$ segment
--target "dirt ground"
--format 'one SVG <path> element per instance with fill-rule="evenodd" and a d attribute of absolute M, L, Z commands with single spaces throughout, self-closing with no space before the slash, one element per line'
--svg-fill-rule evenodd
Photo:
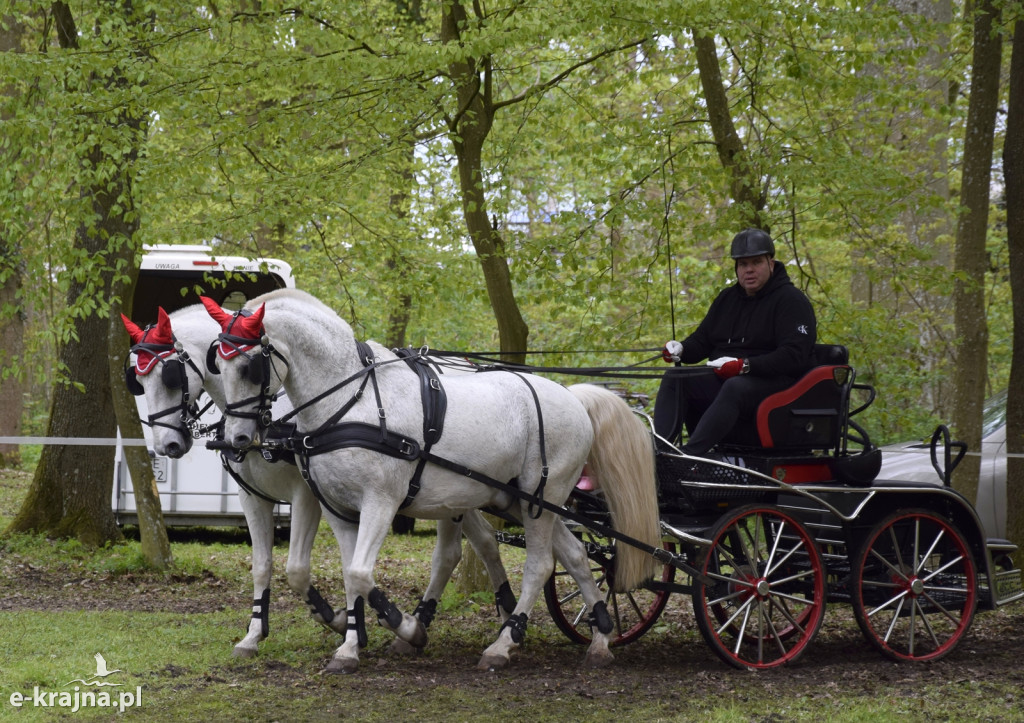
<path fill-rule="evenodd" d="M 819 634 L 797 665 L 758 673 L 732 670 L 719 661 L 692 629 L 680 638 L 678 617 L 687 615 L 683 607 L 676 608 L 675 634 L 653 631 L 634 644 L 617 648 L 615 665 L 600 671 L 582 670 L 583 648 L 564 641 L 558 644 L 528 642 L 512 659 L 516 694 L 533 696 L 568 695 L 586 699 L 625 692 L 643 699 L 663 701 L 732 698 L 754 696 L 784 700 L 807 698 L 827 700 L 840 693 L 844 696 L 892 696 L 895 689 L 911 694 L 944 685 L 968 685 L 980 695 L 999 695 L 1010 710 L 1024 710 L 1024 693 L 1006 692 L 1024 690 L 1024 604 L 1018 603 L 994 612 L 979 613 L 969 634 L 949 656 L 935 663 L 911 665 L 888 662 L 866 643 L 846 607 L 831 607 Z M 197 613 L 236 608 L 241 632 L 251 601 L 244 591 L 232 590 L 212 573 L 168 578 L 86 573 L 71 579 L 20 562 L 0 560 L 0 610 L 66 611 L 71 610 L 114 610 Z M 412 680 L 464 690 L 494 689 L 502 686 L 493 673 L 479 672 L 475 666 L 480 650 L 476 642 L 448 644 L 434 636 L 427 654 L 414 661 L 389 655 L 376 632 L 377 645 L 368 650 L 363 669 L 355 676 L 346 676 L 346 687 L 405 686 Z M 282 677 L 280 684 L 309 687 L 318 676 L 282 664 L 273 670 Z M 322 671 L 326 658 L 311 663 L 307 671 Z M 541 601 L 533 619 L 548 619 Z M 969 709 L 959 712 L 971 718 Z M 951 719 L 961 718 L 955 710 Z"/>

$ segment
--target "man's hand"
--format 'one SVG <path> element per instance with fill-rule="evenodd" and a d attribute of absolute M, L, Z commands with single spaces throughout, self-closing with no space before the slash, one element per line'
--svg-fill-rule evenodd
<path fill-rule="evenodd" d="M 667 362 L 680 362 L 680 358 L 683 351 L 683 347 L 681 343 L 675 340 L 672 340 L 667 342 L 662 352 L 663 359 Z"/>
<path fill-rule="evenodd" d="M 721 379 L 725 380 L 743 373 L 744 360 L 740 359 L 734 359 L 723 364 L 715 369 L 716 375 Z"/>

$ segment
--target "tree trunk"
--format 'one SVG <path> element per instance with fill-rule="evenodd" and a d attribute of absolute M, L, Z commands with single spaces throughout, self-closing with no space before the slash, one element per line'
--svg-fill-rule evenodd
<path fill-rule="evenodd" d="M 396 244 L 388 247 L 385 261 L 389 274 L 388 281 L 395 284 L 395 292 L 390 295 L 390 302 L 386 329 L 385 344 L 391 348 L 406 347 L 406 334 L 412 311 L 412 294 L 402 283 L 410 264 L 400 250 L 400 246 Z M 400 167 L 396 174 L 397 178 L 396 189 L 389 197 L 389 208 L 393 217 L 403 222 L 407 220 L 410 201 L 410 193 L 416 181 L 411 167 L 414 161 L 415 145 L 410 141 L 404 145 L 399 158 Z M 402 222 L 401 227 L 406 227 Z"/>
<path fill-rule="evenodd" d="M 80 223 L 75 234 L 75 248 L 91 267 L 72 277 L 66 294 L 70 309 L 80 297 L 94 296 L 102 289 L 117 296 L 122 284 L 116 282 L 115 270 L 135 266 L 135 236 L 139 220 L 133 204 L 132 173 L 144 135 L 145 114 L 138 109 L 121 105 L 117 111 L 94 121 L 106 127 L 97 128 L 86 119 L 79 129 L 83 142 L 80 196 L 89 202 L 91 218 Z M 18 532 L 34 531 L 62 537 L 73 537 L 95 546 L 122 539 L 111 509 L 114 458 L 109 447 L 50 444 L 44 448 L 28 494 L 9 529 Z M 124 348 L 123 332 L 119 330 L 115 342 L 111 335 L 116 321 L 94 309 L 74 320 L 74 332 L 60 351 L 61 371 L 68 382 L 58 384 L 51 403 L 47 436 L 71 438 L 113 438 L 117 432 L 111 378 L 118 366 L 110 353 L 112 343 Z M 58 1 L 52 5 L 62 48 L 78 48 L 78 36 L 69 7 Z M 92 76 L 79 91 L 97 94 L 125 83 L 122 68 L 115 63 L 103 82 Z M 126 27 L 138 27 L 131 4 L 111 3 L 110 12 L 125 12 Z M 119 149 L 109 138 L 121 138 L 127 145 Z"/>
<path fill-rule="evenodd" d="M 520 312 L 511 279 L 504 241 L 497 229 L 489 222 L 483 172 L 483 148 L 493 122 L 494 110 L 481 85 L 480 72 L 485 75 L 484 85 L 489 89 L 490 68 L 487 62 L 480 63 L 474 59 L 452 61 L 449 70 L 457 90 L 458 113 L 449 121 L 449 136 L 456 153 L 462 205 L 466 226 L 481 265 L 490 302 L 499 333 L 499 345 L 503 358 L 508 362 L 524 363 L 528 341 L 529 329 Z M 487 590 L 490 586 L 483 564 L 472 548 L 466 546 L 456 582 L 459 592 L 465 595 Z M 458 0 L 443 4 L 441 36 L 443 42 L 458 41 L 460 27 L 466 20 L 465 9 Z"/>
<path fill-rule="evenodd" d="M 765 201 L 751 181 L 755 178 L 749 165 L 745 148 L 732 120 L 727 94 L 723 82 L 714 37 L 710 34 L 701 34 L 696 30 L 692 30 L 700 79 L 708 111 L 709 122 L 721 164 L 730 177 L 730 195 L 739 208 L 743 227 L 765 228 L 761 213 Z"/>
<path fill-rule="evenodd" d="M 992 0 L 982 0 L 978 5 L 974 21 L 972 76 L 964 143 L 960 214 L 956 237 L 955 266 L 958 275 L 954 283 L 954 314 L 956 337 L 956 359 L 954 373 L 954 427 L 956 436 L 967 444 L 970 452 L 980 452 L 982 411 L 986 390 L 988 332 L 984 300 L 985 275 L 988 265 L 986 249 L 989 199 L 996 113 L 999 96 L 1002 38 L 998 30 L 998 12 Z M 967 456 L 954 475 L 954 486 L 972 502 L 976 501 L 981 458 L 975 454 Z"/>
<path fill-rule="evenodd" d="M 1009 456 L 1006 487 L 1007 501 L 1007 537 L 1024 551 L 1024 201 L 1024 89 L 1024 24 L 1018 19 L 1012 43 L 1009 90 L 1003 158 L 1007 212 L 1007 231 L 1013 314 L 1013 350 L 1007 400 L 1006 437 Z"/>
<path fill-rule="evenodd" d="M 137 513 L 142 554 L 148 566 L 159 571 L 173 566 L 173 557 L 149 453 L 145 447 L 125 446 L 123 452 L 131 477 Z M 110 347 L 108 355 L 110 362 L 108 369 L 117 424 L 124 439 L 142 438 L 143 434 L 134 397 L 129 393 L 124 382 L 123 364 L 130 351 L 119 314 L 132 317 L 131 299 L 138 276 L 138 265 L 132 257 L 129 268 L 130 280 L 115 290 L 117 296 L 126 299 L 119 304 L 116 300 L 112 305 L 108 328 Z"/>
<path fill-rule="evenodd" d="M 22 282 L 21 253 L 17 244 L 6 236 L 0 235 L 0 294 L 0 310 L 9 309 L 10 313 L 0 316 L 0 369 L 7 370 L 16 365 L 23 366 L 25 315 L 19 296 Z M 21 374 L 17 372 L 8 377 L 0 376 L 0 409 L 4 410 L 0 417 L 0 437 L 20 437 L 24 404 L 24 385 Z M 20 52 L 24 28 L 8 16 L 4 16 L 0 25 L 0 52 Z M 13 444 L 0 444 L 0 469 L 21 466 L 20 446 Z M 8 147 L 3 154 L 5 168 L 17 167 L 11 156 L 17 152 Z M 0 93 L 9 96 L 16 93 L 13 87 L 5 84 L 0 89 Z M 1 114 L 0 121 L 6 120 L 5 114 Z"/>
<path fill-rule="evenodd" d="M 457 91 L 457 112 L 449 121 L 449 136 L 456 153 L 462 205 L 466 226 L 481 265 L 490 302 L 497 324 L 500 348 L 506 361 L 524 362 L 529 330 L 519 310 L 511 280 L 504 240 L 489 220 L 483 169 L 483 148 L 493 121 L 494 109 L 489 97 L 491 70 L 487 60 L 468 58 L 453 61 L 448 67 Z M 443 42 L 456 42 L 459 38 L 459 29 L 466 21 L 465 9 L 458 0 L 443 3 L 441 38 Z"/>

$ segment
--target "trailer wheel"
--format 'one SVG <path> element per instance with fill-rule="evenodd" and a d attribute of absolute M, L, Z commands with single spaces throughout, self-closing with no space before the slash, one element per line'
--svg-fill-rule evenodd
<path fill-rule="evenodd" d="M 612 646 L 620 646 L 636 641 L 653 626 L 666 606 L 670 594 L 668 590 L 651 590 L 642 588 L 623 593 L 611 593 L 608 577 L 613 567 L 614 541 L 586 530 L 581 535 L 592 563 L 591 570 L 607 604 L 614 627 Z M 572 642 L 589 645 L 592 639 L 589 623 L 590 611 L 576 582 L 556 560 L 555 569 L 544 588 L 545 601 L 554 623 Z M 659 580 L 664 583 L 673 583 L 676 567 L 665 563 Z M 665 542 L 665 549 L 675 552 L 675 543 Z"/>
<path fill-rule="evenodd" d="M 886 656 L 897 661 L 923 661 L 941 658 L 953 649 L 970 627 L 977 604 L 976 568 L 970 548 L 965 538 L 951 522 L 928 510 L 914 509 L 901 511 L 888 516 L 872 528 L 859 552 L 853 569 L 854 579 L 853 603 L 856 619 L 866 639 Z"/>
<path fill-rule="evenodd" d="M 694 580 L 693 607 L 698 627 L 707 643 L 723 661 L 737 668 L 760 669 L 776 667 L 793 662 L 801 655 L 817 633 L 823 620 L 826 600 L 825 573 L 817 545 L 805 527 L 795 518 L 775 507 L 763 505 L 749 505 L 732 511 L 717 522 L 709 536 L 712 543 L 702 557 L 699 570 L 713 582 L 709 584 Z"/>

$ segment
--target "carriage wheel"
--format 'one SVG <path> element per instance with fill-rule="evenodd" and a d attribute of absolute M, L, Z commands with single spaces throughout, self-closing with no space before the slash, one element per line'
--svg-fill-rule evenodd
<path fill-rule="evenodd" d="M 612 593 L 609 587 L 608 577 L 614 550 L 613 542 L 586 529 L 581 536 L 593 563 L 591 571 L 606 602 L 614 627 L 611 646 L 621 646 L 637 640 L 657 621 L 668 601 L 670 593 L 666 590 L 653 591 L 642 588 L 623 593 Z M 589 623 L 590 608 L 584 601 L 580 589 L 569 573 L 556 561 L 555 570 L 544 587 L 545 601 L 556 626 L 573 642 L 589 644 L 592 639 Z M 675 575 L 675 566 L 665 564 L 660 579 L 663 583 L 672 583 Z M 665 542 L 665 549 L 675 552 L 675 543 Z"/>
<path fill-rule="evenodd" d="M 703 556 L 698 569 L 713 582 L 707 584 L 694 580 L 693 605 L 698 627 L 706 641 L 721 659 L 737 668 L 771 668 L 792 662 L 800 656 L 817 633 L 824 616 L 826 597 L 824 568 L 816 543 L 800 522 L 777 508 L 763 505 L 750 505 L 736 509 L 718 521 L 709 535 L 712 543 Z"/>
<path fill-rule="evenodd" d="M 923 509 L 896 512 L 873 527 L 857 557 L 853 572 L 855 581 L 853 602 L 856 619 L 865 637 L 886 656 L 897 661 L 921 661 L 939 659 L 953 649 L 970 627 L 977 602 L 976 571 L 974 560 L 966 539 L 949 521 L 932 512 Z"/>

